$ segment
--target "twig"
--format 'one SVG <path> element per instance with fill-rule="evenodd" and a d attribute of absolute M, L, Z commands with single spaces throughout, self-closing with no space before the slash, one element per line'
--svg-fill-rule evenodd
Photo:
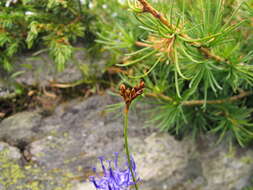
<path fill-rule="evenodd" d="M 186 106 L 194 106 L 206 104 L 222 104 L 226 102 L 231 102 L 236 101 L 245 97 L 252 95 L 252 92 L 246 91 L 241 91 L 239 94 L 228 98 L 217 100 L 195 100 L 185 101 L 181 102 L 181 105 Z M 170 97 L 162 94 L 148 93 L 145 95 L 154 97 L 159 98 L 160 98 L 167 101 L 172 101 L 174 100 Z"/>
<path fill-rule="evenodd" d="M 153 15 L 154 17 L 158 19 L 165 25 L 169 28 L 177 32 L 179 32 L 177 28 L 172 24 L 170 24 L 168 20 L 160 13 L 155 9 L 145 0 L 138 0 L 142 5 L 143 12 L 147 12 Z M 213 59 L 219 62 L 226 62 L 226 63 L 230 64 L 227 60 L 219 56 L 214 54 L 207 48 L 202 46 L 202 44 L 198 42 L 189 42 L 192 46 L 197 47 L 199 51 L 203 53 L 206 57 Z M 189 39 L 187 40 L 192 40 L 191 37 L 186 34 L 178 34 L 184 38 Z"/>
<path fill-rule="evenodd" d="M 79 13 L 81 17 L 82 14 L 82 5 L 80 0 L 77 0 L 79 9 Z"/>
<path fill-rule="evenodd" d="M 157 98 L 160 98 L 167 101 L 173 101 L 173 98 L 170 97 L 163 94 L 150 93 L 146 93 L 145 95 Z"/>
<path fill-rule="evenodd" d="M 146 0 L 137 0 L 142 4 L 143 8 L 143 12 L 148 12 L 152 14 L 152 15 L 158 19 L 165 25 L 171 29 L 174 30 L 176 30 L 176 27 L 168 22 L 168 20 L 148 3 Z"/>
<path fill-rule="evenodd" d="M 154 47 L 150 44 L 145 43 L 138 41 L 136 41 L 135 44 L 136 46 L 145 47 Z"/>
<path fill-rule="evenodd" d="M 248 96 L 252 94 L 252 92 L 247 92 L 243 91 L 241 92 L 237 95 L 227 98 L 218 100 L 198 100 L 184 101 L 183 100 L 182 105 L 186 106 L 190 106 L 201 105 L 206 103 L 207 104 L 221 104 L 227 102 L 232 102 L 243 98 Z"/>

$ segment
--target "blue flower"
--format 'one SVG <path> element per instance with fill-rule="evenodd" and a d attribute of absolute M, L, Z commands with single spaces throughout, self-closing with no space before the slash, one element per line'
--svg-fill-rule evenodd
<path fill-rule="evenodd" d="M 89 180 L 93 183 L 96 188 L 96 189 L 103 190 L 128 190 L 130 186 L 134 185 L 135 184 L 132 178 L 131 172 L 129 166 L 127 162 L 125 163 L 125 167 L 121 168 L 118 165 L 118 153 L 115 153 L 115 155 L 114 166 L 112 167 L 111 161 L 105 160 L 104 159 L 104 157 L 100 157 L 99 160 L 100 160 L 103 172 L 103 176 L 99 176 L 96 171 L 96 168 L 93 169 L 96 174 L 96 176 L 91 176 Z M 137 174 L 136 169 L 136 165 L 132 157 L 131 158 L 131 163 L 133 171 L 135 178 Z M 106 168 L 104 164 L 104 161 L 108 162 L 108 167 Z M 137 178 L 137 183 L 139 180 L 139 178 Z"/>

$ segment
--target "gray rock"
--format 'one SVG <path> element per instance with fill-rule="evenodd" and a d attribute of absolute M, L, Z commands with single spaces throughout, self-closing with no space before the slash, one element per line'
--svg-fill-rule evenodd
<path fill-rule="evenodd" d="M 205 144 L 209 144 L 208 147 L 202 147 L 204 150 L 199 147 L 198 144 L 193 143 L 191 139 L 186 139 L 180 142 L 176 140 L 168 134 L 154 133 L 143 140 L 136 137 L 129 138 L 131 146 L 138 169 L 139 176 L 141 177 L 142 181 L 139 185 L 140 189 L 147 190 L 222 190 L 241 190 L 249 181 L 253 168 L 253 161 L 252 163 L 253 154 L 253 150 L 244 150 L 242 154 L 242 148 L 237 148 L 233 151 L 237 151 L 232 153 L 225 144 L 215 145 L 213 143 L 214 138 L 207 139 Z M 74 188 L 80 190 L 93 190 L 94 188 L 87 182 L 85 183 L 80 183 Z"/>
<path fill-rule="evenodd" d="M 9 133 L 22 139 L 40 134 L 44 134 L 40 138 L 30 143 L 25 149 L 24 153 L 30 156 L 31 161 L 37 168 L 40 172 L 30 172 L 29 179 L 33 178 L 40 179 L 40 182 L 43 186 L 43 190 L 50 190 L 54 187 L 60 186 L 60 180 L 64 184 L 71 184 L 70 190 L 94 190 L 94 188 L 87 180 L 90 175 L 94 175 L 91 169 L 92 166 L 100 167 L 98 157 L 103 155 L 108 159 L 112 159 L 114 152 L 120 152 L 120 156 L 124 159 L 122 117 L 117 117 L 115 113 L 109 113 L 104 110 L 106 106 L 119 101 L 119 100 L 106 94 L 102 96 L 94 96 L 86 100 L 75 100 L 58 106 L 53 114 L 46 118 L 41 118 L 41 116 L 34 113 L 20 113 L 21 115 L 26 116 L 31 119 L 30 123 L 28 119 L 24 120 L 19 114 L 13 116 L 3 121 L 0 125 L 1 130 L 0 134 L 3 133 L 1 129 L 7 130 L 7 126 L 20 126 Z M 253 152 L 252 148 L 244 149 L 237 147 L 230 149 L 226 143 L 215 145 L 216 140 L 214 136 L 206 134 L 203 138 L 193 142 L 191 138 L 186 138 L 181 141 L 178 141 L 168 134 L 155 132 L 142 127 L 146 117 L 141 111 L 144 107 L 137 105 L 137 112 L 130 111 L 129 134 L 130 149 L 136 161 L 138 173 L 142 180 L 140 184 L 140 189 L 147 190 L 240 190 L 246 186 L 250 179 L 253 169 Z M 23 127 L 24 131 L 27 131 L 27 136 L 19 134 L 26 134 L 15 131 L 28 123 L 30 127 Z M 28 179 L 24 178 L 19 183 L 26 183 Z M 16 137 L 9 137 L 15 142 Z M 121 110 L 116 112 L 120 116 Z M 42 173 L 48 177 L 41 176 Z M 50 185 L 49 181 L 55 184 Z"/>
<path fill-rule="evenodd" d="M 214 145 L 215 139 L 213 136 L 205 136 L 205 142 L 199 141 L 193 143 L 192 139 L 187 138 L 180 142 L 176 141 L 168 135 L 159 135 L 155 134 L 150 136 L 144 141 L 149 143 L 148 144 L 142 145 L 138 145 L 138 147 L 144 146 L 143 151 L 136 155 L 137 161 L 137 166 L 139 166 L 140 174 L 147 171 L 148 175 L 143 175 L 143 179 L 146 183 L 143 184 L 143 189 L 150 190 L 157 190 L 161 189 L 168 190 L 219 190 L 223 189 L 230 190 L 240 190 L 248 184 L 253 170 L 253 151 L 249 149 L 248 150 L 237 147 L 232 151 L 230 151 L 226 143 L 218 145 Z M 167 155 L 167 159 L 163 159 L 163 154 Z M 146 159 L 141 159 L 141 157 Z"/>
<path fill-rule="evenodd" d="M 35 142 L 29 145 L 29 151 L 33 156 L 33 160 L 42 165 L 48 169 L 63 168 L 77 175 L 82 175 L 84 171 L 90 169 L 94 162 L 97 162 L 97 157 L 103 155 L 111 155 L 115 152 L 123 152 L 123 130 L 121 117 L 113 120 L 113 114 L 107 114 L 104 112 L 105 106 L 111 104 L 113 101 L 112 97 L 106 95 L 104 96 L 97 96 L 90 98 L 86 101 L 80 102 L 73 102 L 67 105 L 66 104 L 57 108 L 54 115 L 45 119 L 43 129 L 51 132 L 48 137 Z M 135 115 L 130 121 L 130 136 L 138 136 L 142 139 L 145 135 L 144 130 L 140 127 L 142 123 Z M 80 168 L 83 168 L 80 172 Z"/>
<path fill-rule="evenodd" d="M 93 184 L 92 184 L 88 182 L 83 182 L 85 183 L 80 183 L 74 186 L 73 189 L 74 190 L 96 190 L 96 189 Z"/>
<path fill-rule="evenodd" d="M 21 160 L 22 156 L 20 152 L 17 148 L 10 146 L 6 143 L 0 142 L 0 190 L 59 190 L 71 190 L 74 185 L 69 179 L 66 172 L 65 174 L 55 171 L 46 171 L 36 165 L 37 164 L 23 166 Z"/>
<path fill-rule="evenodd" d="M 38 111 L 35 111 L 31 112 L 21 112 L 3 120 L 0 124 L 0 140 L 7 142 L 12 145 L 19 146 L 24 146 L 40 138 L 42 134 L 40 130 L 39 130 L 41 119 L 42 118 Z"/>
<path fill-rule="evenodd" d="M 181 142 L 176 141 L 173 137 L 165 133 L 161 134 L 157 133 L 153 133 L 153 134 L 147 137 L 144 141 L 136 139 L 131 141 L 132 142 L 132 146 L 135 151 L 135 157 L 139 171 L 140 176 L 143 180 L 148 181 L 154 179 L 165 180 L 168 176 L 172 176 L 177 177 L 175 173 L 185 169 L 188 163 L 189 155 L 188 156 L 189 147 L 183 146 Z"/>
<path fill-rule="evenodd" d="M 102 76 L 106 61 L 105 57 L 106 55 L 96 58 L 92 58 L 84 48 L 78 47 L 74 54 L 72 59 L 65 64 L 65 70 L 62 72 L 57 72 L 55 64 L 51 58 L 45 53 L 39 54 L 41 55 L 34 56 L 30 54 L 24 56 L 20 56 L 15 62 L 16 67 L 15 72 L 20 74 L 16 75 L 15 82 L 20 83 L 27 85 L 38 86 L 48 86 L 50 82 L 61 83 L 72 83 L 85 79 L 89 80 L 92 77 L 100 77 Z"/>
<path fill-rule="evenodd" d="M 251 175 L 253 170 L 253 153 L 252 149 L 244 149 L 240 147 L 234 147 L 233 149 L 229 149 L 228 144 L 225 142 L 217 146 L 211 142 L 215 139 L 210 137 L 205 143 L 204 149 L 198 151 L 199 155 L 199 159 L 201 160 L 203 170 L 203 174 L 208 181 L 207 186 L 203 189 L 208 190 L 218 190 L 222 189 L 235 190 L 241 190 L 250 180 Z"/>
<path fill-rule="evenodd" d="M 3 155 L 7 157 L 9 159 L 13 160 L 18 161 L 20 160 L 22 156 L 18 148 L 14 147 L 11 146 L 6 143 L 2 142 L 0 142 L 0 158 L 1 156 L 0 161 L 1 159 L 3 156 Z"/>
<path fill-rule="evenodd" d="M 139 110 L 137 113 L 130 112 L 130 134 L 129 138 L 130 146 L 138 167 L 139 173 L 143 181 L 142 189 L 154 190 L 158 189 L 173 190 L 178 189 L 187 190 L 191 189 L 216 190 L 222 189 L 233 190 L 239 190 L 248 182 L 252 169 L 252 163 L 243 162 L 242 160 L 253 156 L 252 150 L 245 151 L 238 156 L 236 152 L 232 158 L 226 144 L 214 145 L 215 139 L 206 137 L 205 143 L 200 141 L 193 143 L 192 139 L 185 139 L 181 142 L 176 140 L 168 134 L 152 133 L 142 128 L 143 124 L 143 116 Z M 61 168 L 78 176 L 83 172 L 89 173 L 90 167 L 99 164 L 97 158 L 102 155 L 112 158 L 113 152 L 121 152 L 121 156 L 124 156 L 122 132 L 122 122 L 121 118 L 113 118 L 113 114 L 104 114 L 104 107 L 115 101 L 109 96 L 104 96 L 96 96 L 82 102 L 75 101 L 57 108 L 55 114 L 44 121 L 44 128 L 48 130 L 52 130 L 52 135 L 33 143 L 29 146 L 29 150 L 34 157 L 32 158 L 38 163 L 48 169 Z M 232 172 L 237 168 L 238 172 Z M 237 152 L 242 149 L 236 148 Z"/>

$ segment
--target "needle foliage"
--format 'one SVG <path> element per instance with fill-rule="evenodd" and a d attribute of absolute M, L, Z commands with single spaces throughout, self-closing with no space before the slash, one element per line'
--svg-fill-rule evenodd
<path fill-rule="evenodd" d="M 13 67 L 13 58 L 21 53 L 30 52 L 38 54 L 42 52 L 47 52 L 56 64 L 58 71 L 62 71 L 64 68 L 66 63 L 72 56 L 74 49 L 74 44 L 83 40 L 87 44 L 91 38 L 96 34 L 92 24 L 96 17 L 90 9 L 89 5 L 90 1 L 68 0 L 0 0 L 0 67 L 8 71 L 11 71 Z"/>
<path fill-rule="evenodd" d="M 123 9 L 117 12 L 121 19 L 115 18 L 113 25 L 104 21 L 104 29 L 100 33 L 98 42 L 103 44 L 105 48 L 111 51 L 121 61 L 116 64 L 119 69 L 122 80 L 129 85 L 134 84 L 142 78 L 145 82 L 146 87 L 144 100 L 154 106 L 149 111 L 154 115 L 149 122 L 163 131 L 168 131 L 176 135 L 192 134 L 196 136 L 203 133 L 212 132 L 219 136 L 218 142 L 225 139 L 238 142 L 242 147 L 253 140 L 252 103 L 253 71 L 253 49 L 252 38 L 253 26 L 252 19 L 253 1 L 227 0 L 165 0 L 161 1 L 141 0 L 129 0 L 125 5 L 129 10 Z"/>

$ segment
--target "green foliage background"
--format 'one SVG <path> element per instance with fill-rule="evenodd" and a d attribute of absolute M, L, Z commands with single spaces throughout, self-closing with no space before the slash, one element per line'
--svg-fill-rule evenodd
<path fill-rule="evenodd" d="M 49 54 L 56 64 L 58 71 L 63 71 L 66 62 L 71 58 L 74 51 L 74 47 L 77 42 L 82 43 L 84 47 L 90 48 L 91 45 L 95 46 L 93 42 L 99 29 L 99 23 L 98 19 L 99 11 L 103 2 L 92 2 L 88 0 L 84 1 L 74 0 L 16 0 L 18 1 L 4 0 L 0 2 L 0 67 L 8 71 L 12 71 L 13 65 L 13 59 L 17 56 L 23 53 L 30 52 L 37 54 L 42 52 L 46 52 Z M 96 6 L 92 7 L 92 3 Z"/>

